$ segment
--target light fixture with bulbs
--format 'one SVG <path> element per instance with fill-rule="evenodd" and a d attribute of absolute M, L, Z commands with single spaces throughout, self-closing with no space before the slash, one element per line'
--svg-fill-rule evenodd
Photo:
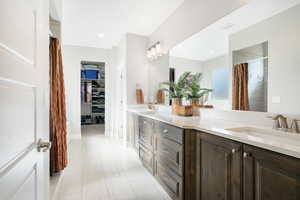
<path fill-rule="evenodd" d="M 162 56 L 163 56 L 163 52 L 162 47 L 160 42 L 156 42 L 156 43 L 149 48 L 148 48 L 147 52 L 147 56 L 150 61 L 156 60 L 157 59 Z"/>

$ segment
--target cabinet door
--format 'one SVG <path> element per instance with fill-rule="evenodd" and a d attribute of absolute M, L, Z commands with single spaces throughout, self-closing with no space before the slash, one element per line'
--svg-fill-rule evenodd
<path fill-rule="evenodd" d="M 165 190 L 170 196 L 172 199 L 173 200 L 183 200 L 183 187 L 182 178 L 169 169 L 162 166 L 156 159 L 155 164 L 155 176 L 158 181 Z"/>
<path fill-rule="evenodd" d="M 180 176 L 182 176 L 183 172 L 183 164 L 182 149 L 182 145 L 179 144 L 173 141 L 163 137 L 156 137 L 155 144 L 156 142 L 156 152 L 157 158 L 160 163 L 160 164 L 169 169 L 172 170 Z"/>
<path fill-rule="evenodd" d="M 136 114 L 134 117 L 134 148 L 138 153 L 139 147 L 139 130 L 138 117 Z"/>
<path fill-rule="evenodd" d="M 201 143 L 197 146 L 200 147 L 200 158 L 198 158 L 198 170 L 199 170 L 197 174 L 198 178 L 197 185 L 198 191 L 197 200 L 242 200 L 242 152 L 242 144 L 216 136 L 215 136 L 202 133 L 197 136 L 202 138 L 198 141 Z"/>
<path fill-rule="evenodd" d="M 179 144 L 167 138 L 161 137 L 156 137 L 155 143 L 155 147 L 157 158 L 161 165 L 162 165 L 166 168 L 172 170 L 179 175 L 182 176 L 183 172 L 183 162 L 182 149 L 182 145 Z"/>
<path fill-rule="evenodd" d="M 243 169 L 244 177 L 244 200 L 300 200 L 300 160 L 269 151 L 254 147 L 246 145 L 244 147 L 244 171 Z"/>
<path fill-rule="evenodd" d="M 154 157 L 152 152 L 148 150 L 146 150 L 148 149 L 142 146 L 144 145 L 140 145 L 139 148 L 139 157 L 142 163 L 148 171 L 152 174 L 154 174 Z"/>

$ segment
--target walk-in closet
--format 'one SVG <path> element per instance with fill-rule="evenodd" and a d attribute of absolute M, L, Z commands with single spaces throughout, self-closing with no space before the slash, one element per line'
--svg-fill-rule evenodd
<path fill-rule="evenodd" d="M 99 62 L 94 62 L 82 61 L 81 64 L 81 125 L 104 124 L 105 120 L 105 63 Z"/>

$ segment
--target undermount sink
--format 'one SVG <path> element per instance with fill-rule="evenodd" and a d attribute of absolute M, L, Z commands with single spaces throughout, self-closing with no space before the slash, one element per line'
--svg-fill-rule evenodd
<path fill-rule="evenodd" d="M 254 127 L 240 127 L 236 128 L 229 128 L 225 130 L 230 131 L 242 133 L 246 134 L 251 137 L 251 136 L 256 137 L 268 139 L 273 140 L 278 140 L 278 139 L 291 141 L 295 141 L 295 139 L 298 143 L 300 140 L 300 135 L 298 134 L 288 133 L 286 132 L 269 129 L 258 128 Z"/>
<path fill-rule="evenodd" d="M 258 128 L 252 127 L 239 127 L 235 128 L 229 128 L 225 130 L 237 132 L 241 132 L 249 134 L 265 134 L 269 135 L 270 134 L 274 134 L 274 130 L 270 130 Z M 277 130 L 276 132 L 278 132 Z M 283 132 L 282 134 L 284 134 Z"/>

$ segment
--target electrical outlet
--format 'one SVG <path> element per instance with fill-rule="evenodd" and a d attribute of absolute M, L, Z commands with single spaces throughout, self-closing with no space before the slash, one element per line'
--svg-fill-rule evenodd
<path fill-rule="evenodd" d="M 279 96 L 273 96 L 272 99 L 272 103 L 277 103 L 277 104 L 281 103 L 281 97 Z"/>

